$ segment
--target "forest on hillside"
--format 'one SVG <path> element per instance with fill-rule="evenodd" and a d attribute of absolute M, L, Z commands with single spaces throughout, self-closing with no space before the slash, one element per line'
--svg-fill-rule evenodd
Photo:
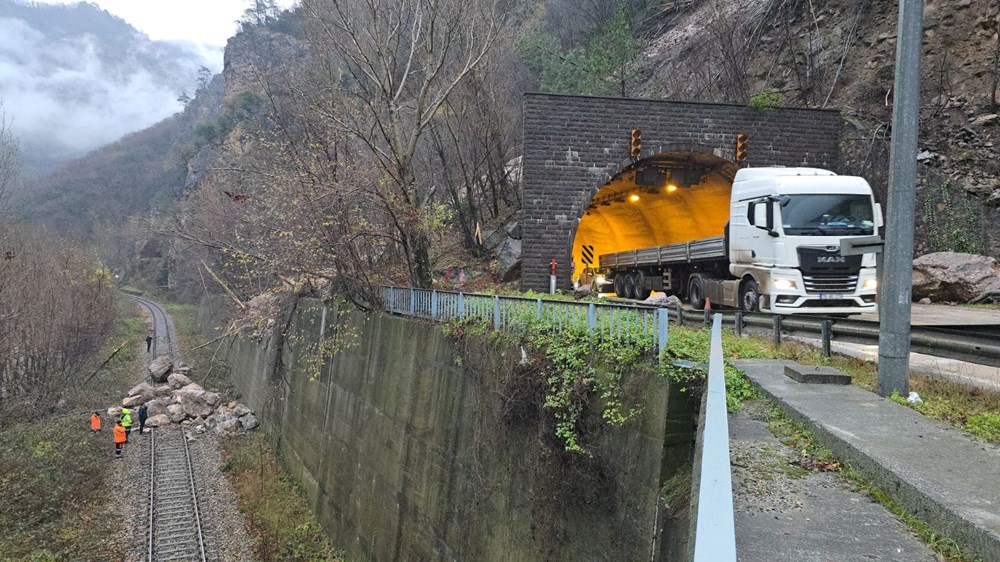
<path fill-rule="evenodd" d="M 170 121 L 129 137 L 65 168 L 38 187 L 34 201 L 99 243 L 105 260 L 126 274 L 190 300 L 205 292 L 227 291 L 238 303 L 267 292 L 286 289 L 344 296 L 362 306 L 375 302 L 375 287 L 388 282 L 430 286 L 449 265 L 495 272 L 495 249 L 490 234 L 515 225 L 520 211 L 521 95 L 527 91 L 740 103 L 762 111 L 778 106 L 840 109 L 845 120 L 843 172 L 868 177 L 884 202 L 889 148 L 896 10 L 889 0 L 584 0 L 419 0 L 388 2 L 369 0 L 305 0 L 293 12 L 283 12 L 266 0 L 258 0 L 245 15 L 241 32 L 229 42 L 223 75 L 205 82 L 183 112 Z M 926 7 L 917 253 L 947 249 L 996 255 L 1000 242 L 991 226 L 1000 221 L 1000 186 L 994 144 L 1000 141 L 996 102 L 1000 65 L 1000 4 L 995 0 L 967 0 L 958 4 L 931 0 Z"/>

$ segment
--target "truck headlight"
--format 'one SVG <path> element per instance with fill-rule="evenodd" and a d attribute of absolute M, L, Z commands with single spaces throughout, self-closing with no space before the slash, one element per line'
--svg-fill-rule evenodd
<path fill-rule="evenodd" d="M 774 287 L 778 289 L 791 290 L 796 289 L 796 282 L 792 280 L 788 279 L 774 279 Z"/>
<path fill-rule="evenodd" d="M 864 281 L 862 288 L 866 290 L 873 290 L 877 288 L 877 279 L 871 278 L 873 279 L 868 279 Z"/>

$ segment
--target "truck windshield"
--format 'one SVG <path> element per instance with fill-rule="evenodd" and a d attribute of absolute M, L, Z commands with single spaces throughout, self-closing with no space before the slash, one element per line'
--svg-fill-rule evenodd
<path fill-rule="evenodd" d="M 870 235 L 874 233 L 873 207 L 870 196 L 864 195 L 830 194 L 810 194 L 806 195 L 789 195 L 781 209 L 781 218 L 784 231 L 786 235 Z"/>

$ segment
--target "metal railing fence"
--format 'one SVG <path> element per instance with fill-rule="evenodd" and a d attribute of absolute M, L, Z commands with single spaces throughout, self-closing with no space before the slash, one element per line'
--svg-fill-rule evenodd
<path fill-rule="evenodd" d="M 721 330 L 723 317 L 716 313 L 713 318 L 707 380 L 702 414 L 704 422 L 697 436 L 698 441 L 695 476 L 697 487 L 693 557 L 694 562 L 736 562 L 735 528 L 729 444 L 729 437 Z"/>
<path fill-rule="evenodd" d="M 669 310 L 656 307 L 619 303 L 594 303 L 548 300 L 531 298 L 383 286 L 380 291 L 386 312 L 445 322 L 453 318 L 470 319 L 490 323 L 497 329 L 524 329 L 534 322 L 542 322 L 556 330 L 586 328 L 604 337 L 637 339 L 650 337 L 661 356 L 667 342 Z"/>

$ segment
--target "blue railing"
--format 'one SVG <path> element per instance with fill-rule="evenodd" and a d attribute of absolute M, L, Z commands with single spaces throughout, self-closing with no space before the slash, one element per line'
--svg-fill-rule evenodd
<path fill-rule="evenodd" d="M 668 310 L 664 308 L 620 303 L 594 303 L 548 300 L 536 298 L 490 295 L 385 286 L 380 289 L 386 312 L 445 322 L 453 318 L 472 319 L 491 323 L 497 329 L 512 329 L 526 326 L 530 321 L 541 320 L 558 330 L 585 326 L 598 333 L 609 337 L 640 336 L 651 336 L 661 354 L 667 343 L 668 329 Z"/>
<path fill-rule="evenodd" d="M 696 511 L 695 515 L 696 525 L 693 562 L 736 562 L 735 532 L 729 442 L 729 438 L 721 331 L 722 315 L 716 314 L 713 319 L 707 381 L 702 411 L 704 426 L 699 428 L 695 476 L 697 485 Z"/>

